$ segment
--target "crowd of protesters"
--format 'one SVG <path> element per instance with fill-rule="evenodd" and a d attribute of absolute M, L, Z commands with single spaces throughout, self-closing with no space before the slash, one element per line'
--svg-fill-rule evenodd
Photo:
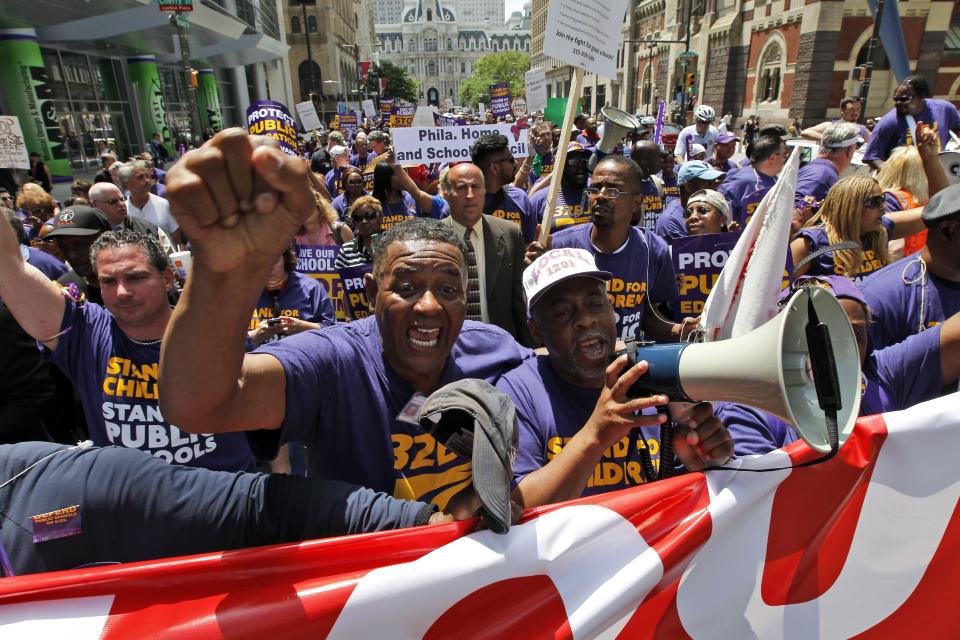
<path fill-rule="evenodd" d="M 647 117 L 606 155 L 598 150 L 604 123 L 582 116 L 569 140 L 561 140 L 557 124 L 529 119 L 530 155 L 515 159 L 506 136 L 484 135 L 474 144 L 470 163 L 409 167 L 397 164 L 388 131 L 364 126 L 352 141 L 338 131 L 315 133 L 297 158 L 239 130 L 221 131 L 166 172 L 162 141 L 126 163 L 107 153 L 93 183 L 76 179 L 69 200 L 53 200 L 50 174 L 37 164 L 16 191 L 0 188 L 0 324 L 0 445 L 0 458 L 28 465 L 66 450 L 53 444 L 16 449 L 26 442 L 70 443 L 88 439 L 96 446 L 139 450 L 138 458 L 114 459 L 125 481 L 191 496 L 203 505 L 186 506 L 178 527 L 203 526 L 239 498 L 214 475 L 193 475 L 188 490 L 167 466 L 234 472 L 251 479 L 258 470 L 345 485 L 243 485 L 287 506 L 305 492 L 342 513 L 332 522 L 283 525 L 284 509 L 236 517 L 283 530 L 283 534 L 239 536 L 163 548 L 170 554 L 434 522 L 437 508 L 456 518 L 470 515 L 471 463 L 423 430 L 415 417 L 426 399 L 448 382 L 483 379 L 509 397 L 516 409 L 518 437 L 510 496 L 523 508 L 624 488 L 779 448 L 797 437 L 783 420 L 754 408 L 731 403 L 701 403 L 682 417 L 662 411 L 668 396 L 632 397 L 626 392 L 647 370 L 616 355 L 621 342 L 638 337 L 665 343 L 688 340 L 699 319 L 673 320 L 679 286 L 669 251 L 678 238 L 743 230 L 788 161 L 787 127 L 746 121 L 746 158 L 733 162 L 738 138 L 702 103 L 672 150 L 653 141 L 655 122 Z M 937 156 L 960 130 L 960 116 L 952 104 L 931 98 L 926 80 L 912 75 L 895 89 L 894 108 L 867 131 L 856 99 L 843 100 L 840 119 L 793 132 L 820 143 L 816 156 L 799 170 L 789 251 L 794 269 L 791 287 L 824 287 L 840 299 L 857 337 L 863 368 L 861 415 L 905 408 L 956 389 L 960 370 L 960 186 L 951 186 Z M 337 247 L 335 268 L 363 284 L 364 312 L 346 317 L 324 282 L 299 272 L 303 247 Z M 46 552 L 35 542 L 20 570 L 37 571 L 76 566 L 88 560 Z M 566 158 L 553 212 L 546 211 L 561 144 Z M 173 269 L 185 249 L 193 259 L 189 272 Z M 143 522 L 158 522 L 158 511 L 143 515 Z M 143 558 L 117 551 L 115 560 Z M 539 232 L 551 220 L 546 243 Z"/>

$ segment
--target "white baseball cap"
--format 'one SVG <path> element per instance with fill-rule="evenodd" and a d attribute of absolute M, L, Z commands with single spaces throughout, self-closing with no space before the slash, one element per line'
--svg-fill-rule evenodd
<path fill-rule="evenodd" d="M 612 277 L 611 273 L 598 269 L 593 255 L 588 250 L 577 248 L 551 249 L 536 259 L 523 271 L 523 285 L 527 303 L 528 313 L 544 293 L 552 287 L 570 278 L 583 276 L 592 278 L 602 281 L 609 281 Z"/>
<path fill-rule="evenodd" d="M 332 157 L 336 157 L 344 154 L 348 152 L 347 147 L 338 145 L 336 145 L 330 148 L 329 152 Z"/>

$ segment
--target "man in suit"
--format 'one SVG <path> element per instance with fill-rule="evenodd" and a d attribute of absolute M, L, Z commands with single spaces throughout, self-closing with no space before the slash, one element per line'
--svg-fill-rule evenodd
<path fill-rule="evenodd" d="M 451 225 L 467 247 L 468 269 L 469 274 L 467 318 L 478 320 L 499 326 L 515 337 L 522 344 L 529 346 L 534 342 L 527 328 L 525 306 L 522 287 L 522 273 L 524 266 L 524 244 L 519 225 L 483 213 L 486 192 L 483 172 L 475 164 L 461 163 L 450 168 L 441 175 L 440 186 L 444 198 L 449 205 L 450 216 L 443 221 Z"/>

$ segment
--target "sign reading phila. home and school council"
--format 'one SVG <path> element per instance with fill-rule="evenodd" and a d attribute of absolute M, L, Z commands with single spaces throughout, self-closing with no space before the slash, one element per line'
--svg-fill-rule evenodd
<path fill-rule="evenodd" d="M 544 37 L 544 55 L 558 59 L 601 76 L 612 78 L 616 76 L 617 56 L 621 43 L 621 31 L 627 7 L 627 0 L 550 0 Z"/>
<path fill-rule="evenodd" d="M 402 164 L 414 164 L 438 162 L 451 162 L 470 161 L 470 147 L 482 136 L 498 133 L 507 137 L 510 143 L 510 150 L 514 157 L 520 158 L 528 156 L 527 137 L 528 129 L 514 129 L 510 123 L 487 125 L 430 127 L 414 127 L 392 130 L 396 161 Z"/>

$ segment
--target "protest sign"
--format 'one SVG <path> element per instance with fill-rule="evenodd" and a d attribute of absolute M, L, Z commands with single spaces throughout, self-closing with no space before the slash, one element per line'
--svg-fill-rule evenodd
<path fill-rule="evenodd" d="M 358 117 L 356 113 L 350 113 L 339 116 L 339 129 L 345 136 L 348 143 L 354 140 L 358 131 Z"/>
<path fill-rule="evenodd" d="M 666 101 L 661 100 L 659 104 L 653 139 L 654 142 L 662 146 L 662 135 L 665 118 Z"/>
<path fill-rule="evenodd" d="M 343 295 L 339 273 L 335 266 L 339 250 L 338 246 L 298 244 L 297 249 L 298 258 L 296 271 L 318 280 L 323 285 L 334 304 L 337 320 L 344 320 Z"/>
<path fill-rule="evenodd" d="M 484 118 L 485 118 L 486 114 L 486 107 L 485 103 L 481 102 L 478 102 L 478 113 L 479 117 Z"/>
<path fill-rule="evenodd" d="M 384 98 L 379 100 L 379 111 L 383 119 L 387 119 L 391 115 L 394 104 L 394 99 L 390 98 Z"/>
<path fill-rule="evenodd" d="M 627 7 L 627 0 L 610 0 L 606 2 L 584 2 L 580 0 L 552 0 L 548 5 L 547 19 L 544 34 L 543 52 L 545 56 L 556 58 L 576 67 L 609 78 L 616 77 L 617 59 L 621 44 L 621 31 Z M 578 94 L 573 99 L 580 99 Z"/>
<path fill-rule="evenodd" d="M 22 130 L 17 116 L 0 116 L 0 168 L 15 169 L 30 169 L 29 157 Z"/>
<path fill-rule="evenodd" d="M 372 99 L 366 99 L 361 102 L 362 106 L 364 115 L 372 120 L 376 118 L 378 114 L 376 107 Z"/>
<path fill-rule="evenodd" d="M 491 100 L 490 106 L 495 118 L 507 117 L 511 115 L 510 102 L 510 92 L 508 83 L 500 83 L 488 86 Z"/>
<path fill-rule="evenodd" d="M 518 97 L 513 99 L 510 106 L 512 111 L 515 118 L 520 118 L 527 115 L 527 104 L 526 100 L 522 97 Z"/>
<path fill-rule="evenodd" d="M 389 126 L 393 128 L 411 127 L 417 109 L 416 105 L 398 104 L 394 102 L 391 106 L 391 110 L 389 118 Z"/>
<path fill-rule="evenodd" d="M 434 113 L 433 116 L 435 126 L 443 127 L 450 126 L 463 126 L 467 124 L 466 119 L 456 116 Z"/>
<path fill-rule="evenodd" d="M 346 103 L 342 102 L 338 102 L 337 105 L 337 115 L 342 115 L 347 113 L 348 111 L 348 107 Z"/>
<path fill-rule="evenodd" d="M 544 119 L 558 125 L 562 124 L 567 105 L 567 98 L 548 98 L 546 107 L 544 110 Z M 581 109 L 578 101 L 576 107 L 576 112 L 579 113 Z"/>
<path fill-rule="evenodd" d="M 339 279 L 342 284 L 343 296 L 343 308 L 346 321 L 357 320 L 368 317 L 370 313 L 370 307 L 364 284 L 364 275 L 372 270 L 372 265 L 366 264 L 353 267 L 344 268 L 339 270 Z"/>
<path fill-rule="evenodd" d="M 482 136 L 498 133 L 507 137 L 510 142 L 510 150 L 514 157 L 522 158 L 528 155 L 527 140 L 528 130 L 516 128 L 515 132 L 509 122 L 504 124 L 443 127 L 413 127 L 392 131 L 396 160 L 402 164 L 415 164 L 437 162 L 449 162 L 470 161 L 470 147 Z"/>
<path fill-rule="evenodd" d="M 706 300 L 718 279 L 732 251 L 740 237 L 740 232 L 698 235 L 674 239 L 671 248 L 672 260 L 677 277 L 679 293 L 678 303 L 674 311 L 674 318 L 678 323 L 685 317 L 697 316 L 702 312 Z M 787 252 L 782 287 L 788 287 L 792 270 L 791 252 Z"/>
<path fill-rule="evenodd" d="M 312 101 L 303 101 L 305 102 L 296 103 L 295 107 L 304 131 L 308 131 L 323 128 L 314 105 Z"/>
<path fill-rule="evenodd" d="M 435 126 L 435 122 L 434 117 L 436 113 L 435 107 L 429 106 L 418 106 L 412 122 L 410 126 L 417 127 L 430 127 Z"/>
<path fill-rule="evenodd" d="M 545 70 L 542 68 L 537 68 L 526 72 L 524 76 L 527 106 L 530 111 L 541 111 L 546 109 L 547 102 Z"/>
<path fill-rule="evenodd" d="M 256 101 L 247 108 L 246 113 L 248 132 L 254 135 L 264 135 L 276 139 L 284 152 L 294 156 L 299 155 L 299 148 L 297 128 L 295 120 L 283 103 L 272 101 Z"/>

